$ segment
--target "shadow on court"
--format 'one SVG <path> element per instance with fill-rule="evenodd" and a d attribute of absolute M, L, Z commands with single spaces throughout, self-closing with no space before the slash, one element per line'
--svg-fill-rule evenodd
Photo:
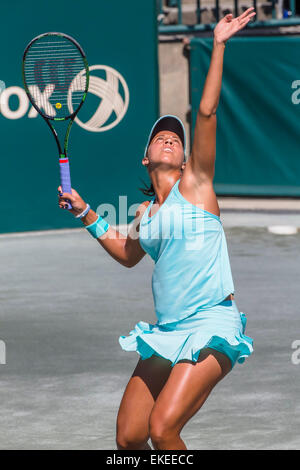
<path fill-rule="evenodd" d="M 115 449 L 115 420 L 121 396 L 138 358 L 137 354 L 123 352 L 118 343 L 119 335 L 128 333 L 139 320 L 155 322 L 151 289 L 152 261 L 147 256 L 135 268 L 127 269 L 116 262 L 85 232 L 80 230 L 67 233 L 48 232 L 43 234 L 0 237 L 1 270 L 0 275 L 0 297 L 1 301 L 0 338 L 6 344 L 6 365 L 0 365 L 1 387 L 0 391 L 1 449 Z M 237 364 L 232 372 L 218 385 L 202 409 L 185 428 L 182 435 L 189 449 L 298 449 L 300 445 L 300 417 L 299 390 L 300 366 L 292 363 L 292 342 L 300 340 L 299 307 L 300 235 L 281 236 L 268 233 L 265 228 L 243 228 L 226 228 L 227 238 L 235 285 L 237 307 L 249 317 L 246 334 L 254 339 L 254 354 L 243 365 Z"/>

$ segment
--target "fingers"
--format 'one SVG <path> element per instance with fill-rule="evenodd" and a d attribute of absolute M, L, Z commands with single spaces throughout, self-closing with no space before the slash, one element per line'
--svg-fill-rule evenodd
<path fill-rule="evenodd" d="M 225 20 L 225 22 L 230 23 L 233 19 L 239 26 L 239 28 L 241 28 L 245 26 L 250 20 L 250 19 L 256 15 L 256 12 L 254 11 L 254 7 L 251 7 L 249 8 L 239 16 L 235 18 L 233 16 L 231 13 L 224 16 L 223 21 Z"/>
<path fill-rule="evenodd" d="M 59 198 L 62 198 L 70 200 L 72 202 L 76 201 L 75 200 L 75 198 L 73 194 L 63 192 L 61 186 L 58 187 L 58 192 Z M 72 191 L 73 193 L 73 188 Z"/>
<path fill-rule="evenodd" d="M 68 209 L 68 205 L 66 201 L 64 201 L 60 200 L 59 203 L 60 204 L 58 204 L 61 209 Z"/>
<path fill-rule="evenodd" d="M 248 24 L 253 16 L 255 16 L 256 13 L 252 13 L 252 14 L 243 19 L 239 21 L 239 25 L 241 29 L 242 28 Z"/>
<path fill-rule="evenodd" d="M 238 30 L 242 29 L 243 28 L 250 22 L 251 18 L 255 16 L 257 12 L 253 11 L 253 7 L 250 8 L 248 8 L 243 14 L 236 18 L 238 26 Z"/>
<path fill-rule="evenodd" d="M 62 192 L 62 188 L 60 185 L 58 188 L 58 194 L 59 204 L 58 204 L 60 208 L 65 209 L 69 209 L 68 201 L 72 203 L 76 200 L 75 199 L 74 196 L 68 193 L 66 193 Z"/>
<path fill-rule="evenodd" d="M 67 193 L 63 193 L 61 192 L 58 197 L 59 199 L 59 207 L 63 208 L 64 209 L 69 209 L 68 203 L 69 201 L 72 205 L 75 201 L 75 199 L 71 194 Z"/>
<path fill-rule="evenodd" d="M 68 209 L 68 205 L 65 203 L 59 203 L 59 207 L 62 209 L 66 209 L 64 210 Z"/>
<path fill-rule="evenodd" d="M 250 19 L 257 14 L 256 13 L 254 10 L 253 12 L 254 8 L 255 7 L 250 7 L 243 13 L 238 17 L 237 17 L 241 23 L 245 20 L 249 20 Z"/>
<path fill-rule="evenodd" d="M 63 200 L 67 200 L 74 203 L 75 199 L 71 194 L 67 193 L 59 192 L 58 197 L 60 203 Z"/>
<path fill-rule="evenodd" d="M 64 198 L 61 196 L 59 196 L 59 200 L 58 204 L 60 208 L 65 209 L 69 209 L 69 205 L 68 200 L 71 202 L 68 197 Z"/>
<path fill-rule="evenodd" d="M 68 199 L 71 202 L 75 202 L 75 200 L 76 200 L 74 196 L 68 193 L 61 192 L 59 195 L 60 197 L 64 199 Z"/>
<path fill-rule="evenodd" d="M 61 209 L 68 209 L 68 211 L 75 215 L 79 214 L 84 211 L 84 210 L 87 206 L 87 205 L 82 199 L 76 191 L 72 188 L 72 194 L 63 191 L 61 186 L 59 186 L 58 189 L 58 204 Z M 71 208 L 70 209 L 69 204 L 71 204 Z"/>
<path fill-rule="evenodd" d="M 242 19 L 248 16 L 248 14 L 254 10 L 254 7 L 251 7 L 249 8 L 238 17 L 241 19 Z"/>

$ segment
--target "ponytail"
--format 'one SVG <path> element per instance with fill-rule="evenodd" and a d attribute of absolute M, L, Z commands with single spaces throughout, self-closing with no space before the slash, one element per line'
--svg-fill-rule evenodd
<path fill-rule="evenodd" d="M 155 193 L 154 188 L 152 182 L 148 187 L 145 182 L 140 178 L 140 179 L 143 183 L 145 187 L 146 188 L 137 188 L 145 195 L 151 197 L 151 196 L 155 196 Z"/>

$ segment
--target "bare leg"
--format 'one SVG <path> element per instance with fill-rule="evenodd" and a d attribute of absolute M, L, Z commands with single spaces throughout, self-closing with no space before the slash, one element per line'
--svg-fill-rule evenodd
<path fill-rule="evenodd" d="M 207 348 L 201 352 L 198 362 L 193 364 L 187 361 L 183 361 L 175 365 L 153 408 L 150 419 L 150 436 L 155 449 L 162 450 L 182 450 L 187 448 L 180 437 L 180 432 L 189 419 L 200 409 L 214 387 L 231 369 L 231 363 L 228 357 L 221 353 L 212 349 Z"/>
<path fill-rule="evenodd" d="M 151 448 L 147 443 L 149 436 L 149 419 L 154 403 L 165 384 L 171 372 L 171 362 L 157 356 L 153 356 L 143 361 L 139 360 L 136 368 L 126 387 L 120 406 L 117 421 L 117 446 L 119 450 L 150 450 Z"/>

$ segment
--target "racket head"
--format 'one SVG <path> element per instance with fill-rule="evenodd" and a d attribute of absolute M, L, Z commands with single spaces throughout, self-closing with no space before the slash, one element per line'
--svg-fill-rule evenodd
<path fill-rule="evenodd" d="M 25 90 L 30 101 L 36 110 L 45 118 L 56 121 L 62 121 L 75 117 L 82 105 L 87 95 L 89 83 L 89 69 L 87 60 L 83 50 L 77 41 L 67 34 L 58 32 L 48 32 L 40 35 L 31 40 L 24 51 L 22 65 L 22 71 L 24 86 Z"/>

